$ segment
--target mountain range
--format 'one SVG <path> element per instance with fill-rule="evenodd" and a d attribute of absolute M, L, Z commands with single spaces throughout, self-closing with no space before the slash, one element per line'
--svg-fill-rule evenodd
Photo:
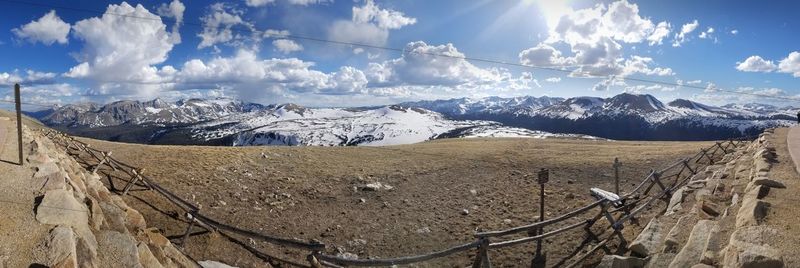
<path fill-rule="evenodd" d="M 69 104 L 52 110 L 29 113 L 47 125 L 71 134 L 115 141 L 156 144 L 249 145 L 386 145 L 412 143 L 441 138 L 466 137 L 538 137 L 602 138 L 626 140 L 712 140 L 754 135 L 767 128 L 792 124 L 798 109 L 759 104 L 733 104 L 717 107 L 682 99 L 678 99 L 665 104 L 652 96 L 623 93 L 609 98 L 587 97 L 562 98 L 529 96 L 508 98 L 494 97 L 408 102 L 388 106 L 352 108 L 310 108 L 292 104 L 264 105 L 223 98 L 209 99 L 189 99 L 170 102 L 159 99 L 148 101 L 119 101 L 103 105 L 92 103 Z"/>

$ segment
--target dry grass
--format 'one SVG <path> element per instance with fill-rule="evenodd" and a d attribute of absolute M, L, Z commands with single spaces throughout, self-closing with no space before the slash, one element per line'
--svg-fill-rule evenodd
<path fill-rule="evenodd" d="M 613 188 L 613 158 L 620 157 L 623 190 L 631 188 L 651 170 L 694 153 L 711 142 L 637 142 L 548 139 L 454 139 L 391 147 L 253 147 L 149 146 L 86 140 L 96 148 L 113 151 L 115 157 L 127 163 L 146 168 L 146 173 L 166 188 L 202 206 L 201 212 L 229 224 L 280 236 L 319 240 L 330 246 L 328 253 L 340 250 L 356 254 L 360 257 L 392 257 L 424 253 L 471 241 L 476 230 L 503 229 L 533 222 L 538 214 L 538 186 L 527 176 L 540 168 L 550 168 L 552 181 L 547 185 L 546 216 L 552 217 L 594 201 L 588 194 L 589 187 Z M 241 267 L 258 267 L 261 260 L 214 235 L 204 234 L 191 237 L 187 250 L 194 258 L 218 260 Z M 126 200 L 145 215 L 151 225 L 164 229 L 167 235 L 181 235 L 186 225 L 171 217 L 179 211 L 150 191 L 134 191 Z M 529 262 L 534 246 L 528 244 L 491 252 L 493 265 L 515 267 Z M 549 264 L 553 264 L 579 244 L 583 234 L 579 231 L 546 240 Z M 474 251 L 426 264 L 421 266 L 466 266 Z M 259 242 L 256 246 L 270 253 L 302 260 L 307 253 L 266 245 Z M 393 186 L 392 191 L 361 191 L 353 188 L 375 180 Z M 625 228 L 629 234 L 642 226 Z M 121 181 L 114 179 L 117 188 L 122 188 Z M 461 214 L 464 209 L 470 210 L 468 215 Z"/>

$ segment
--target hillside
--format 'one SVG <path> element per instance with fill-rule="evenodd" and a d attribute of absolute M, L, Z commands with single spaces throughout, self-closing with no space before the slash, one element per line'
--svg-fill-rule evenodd
<path fill-rule="evenodd" d="M 476 138 L 441 140 L 410 145 L 382 147 L 249 147 L 157 146 L 126 144 L 85 139 L 95 148 L 112 151 L 121 160 L 141 166 L 159 183 L 198 205 L 204 213 L 241 227 L 282 236 L 321 241 L 329 245 L 327 252 L 344 256 L 373 257 L 389 257 L 410 255 L 438 250 L 471 240 L 475 230 L 494 230 L 529 223 L 536 217 L 537 200 L 534 194 L 538 189 L 529 176 L 540 168 L 549 168 L 553 177 L 547 187 L 547 216 L 553 216 L 592 202 L 588 192 L 589 187 L 612 188 L 613 158 L 618 156 L 622 162 L 623 189 L 631 189 L 649 170 L 697 152 L 697 148 L 710 143 L 684 142 L 633 142 L 556 139 L 495 139 Z M 259 267 L 260 260 L 221 237 L 200 233 L 189 238 L 188 254 L 198 259 L 216 260 L 239 267 Z M 186 228 L 170 216 L 177 209 L 151 191 L 135 190 L 125 199 L 142 212 L 148 220 L 158 222 L 171 235 L 179 235 Z M 500 250 L 492 255 L 494 264 L 511 264 L 530 261 L 531 245 Z M 581 233 L 571 233 L 556 244 L 548 243 L 547 250 L 553 259 L 563 256 L 580 242 Z M 256 247 L 272 254 L 295 260 L 307 253 L 256 242 Z M 445 264 L 469 265 L 469 257 L 459 254 L 422 265 L 422 267 L 439 267 Z M 631 226 L 629 237 L 642 226 Z"/>

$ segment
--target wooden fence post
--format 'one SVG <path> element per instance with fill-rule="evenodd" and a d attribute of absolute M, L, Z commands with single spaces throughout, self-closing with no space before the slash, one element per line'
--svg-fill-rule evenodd
<path fill-rule="evenodd" d="M 190 234 L 191 230 L 192 229 L 194 225 L 196 220 L 195 218 L 199 211 L 199 210 L 200 209 L 189 212 L 187 212 L 187 217 L 189 220 L 189 224 L 181 240 L 181 245 L 185 250 L 186 244 L 186 240 Z"/>
<path fill-rule="evenodd" d="M 122 195 L 126 195 L 131 188 L 132 188 L 134 184 L 138 182 L 141 178 L 140 172 L 137 172 L 136 169 L 131 169 L 131 170 L 134 175 L 128 183 L 123 189 L 123 191 Z"/>
<path fill-rule="evenodd" d="M 23 165 L 23 151 L 22 136 L 21 101 L 20 84 L 15 84 L 14 87 L 15 101 L 16 111 L 17 127 L 18 149 L 18 153 L 19 165 Z"/>
<path fill-rule="evenodd" d="M 93 168 L 92 173 L 96 173 L 103 164 L 108 161 L 108 157 L 112 154 L 112 152 L 108 152 L 108 153 L 103 152 L 102 155 L 103 157 L 97 165 Z"/>
<path fill-rule="evenodd" d="M 309 263 L 310 267 L 315 268 L 323 268 L 323 265 L 316 259 L 315 254 L 318 252 L 316 251 L 314 252 L 313 252 L 307 256 L 307 260 Z"/>
<path fill-rule="evenodd" d="M 615 194 L 619 195 L 620 194 L 619 179 L 619 169 L 622 165 L 621 161 L 620 163 L 617 157 L 615 157 L 614 160 L 613 169 L 614 167 L 615 185 Z"/>
<path fill-rule="evenodd" d="M 491 264 L 488 253 L 488 249 L 490 244 L 489 238 L 483 237 L 485 238 L 481 238 L 481 242 L 478 248 L 478 253 L 474 262 L 472 266 L 474 268 L 491 268 Z"/>

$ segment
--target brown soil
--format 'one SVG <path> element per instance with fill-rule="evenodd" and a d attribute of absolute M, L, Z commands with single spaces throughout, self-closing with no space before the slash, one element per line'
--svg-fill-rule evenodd
<path fill-rule="evenodd" d="M 279 236 L 321 241 L 328 245 L 327 254 L 338 250 L 356 254 L 361 258 L 395 257 L 425 253 L 472 241 L 477 230 L 499 230 L 534 222 L 538 215 L 538 187 L 530 175 L 540 168 L 550 168 L 551 180 L 547 186 L 546 217 L 553 217 L 594 201 L 589 195 L 589 187 L 598 187 L 613 191 L 613 159 L 618 156 L 623 165 L 621 169 L 623 190 L 629 190 L 650 171 L 683 157 L 687 157 L 712 144 L 708 142 L 636 142 L 551 139 L 453 139 L 410 145 L 383 147 L 249 147 L 151 146 L 87 140 L 93 147 L 112 152 L 115 158 L 146 169 L 145 173 L 166 188 L 201 206 L 201 213 L 228 224 Z M 242 267 L 261 267 L 264 263 L 252 254 L 216 235 L 201 232 L 188 238 L 186 252 L 197 260 L 215 260 Z M 182 212 L 152 191 L 136 188 L 126 198 L 127 203 L 144 214 L 149 225 L 163 228 L 167 236 L 180 237 L 187 226 L 174 217 Z M 584 232 L 576 230 L 548 239 L 544 242 L 549 265 L 553 265 L 575 248 L 583 238 Z M 490 251 L 493 266 L 516 267 L 529 264 L 534 248 L 534 243 Z M 256 247 L 268 253 L 302 262 L 307 252 L 272 246 L 262 242 L 249 241 Z M 468 266 L 475 253 L 471 251 L 419 265 L 425 267 Z M 355 189 L 365 183 L 375 181 L 393 186 L 392 190 L 366 191 Z M 627 226 L 625 234 L 630 237 L 644 226 Z M 120 190 L 126 182 L 115 178 L 113 187 Z"/>

